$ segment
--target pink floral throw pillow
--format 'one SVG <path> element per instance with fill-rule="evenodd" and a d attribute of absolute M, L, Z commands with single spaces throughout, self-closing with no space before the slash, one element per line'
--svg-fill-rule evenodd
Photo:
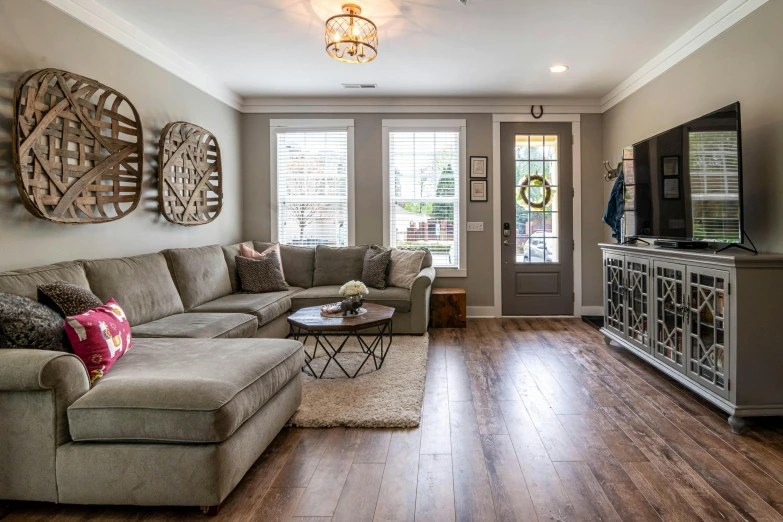
<path fill-rule="evenodd" d="M 280 242 L 273 244 L 260 253 L 254 249 L 246 246 L 245 244 L 240 244 L 240 256 L 257 260 L 269 254 L 273 254 L 277 256 L 279 263 L 280 271 L 284 278 L 285 278 L 282 266 L 282 260 L 280 252 Z"/>
<path fill-rule="evenodd" d="M 91 309 L 81 314 L 67 317 L 65 322 L 66 332 L 74 353 L 83 360 L 88 370 L 91 382 L 95 382 L 108 372 L 111 366 L 132 347 L 131 329 L 124 312 L 114 299 L 110 299 L 102 306 Z"/>

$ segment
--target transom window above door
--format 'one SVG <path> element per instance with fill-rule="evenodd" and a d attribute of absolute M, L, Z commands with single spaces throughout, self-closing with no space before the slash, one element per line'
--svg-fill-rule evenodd
<path fill-rule="evenodd" d="M 559 263 L 558 223 L 559 215 L 558 172 L 558 135 L 515 135 L 515 151 L 516 175 L 515 179 L 516 219 L 516 263 Z"/>
<path fill-rule="evenodd" d="M 314 247 L 318 245 L 345 246 L 353 244 L 353 121 L 329 120 L 271 120 L 272 138 L 272 237 L 274 241 L 297 246 Z"/>

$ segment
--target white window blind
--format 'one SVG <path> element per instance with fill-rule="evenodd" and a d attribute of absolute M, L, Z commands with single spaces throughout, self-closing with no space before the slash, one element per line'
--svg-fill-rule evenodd
<path fill-rule="evenodd" d="M 458 268 L 460 264 L 459 226 L 460 220 L 460 131 L 456 129 L 432 131 L 393 131 L 388 132 L 389 192 L 389 232 L 390 246 L 401 247 L 428 247 L 433 254 L 433 266 L 444 268 Z"/>
<path fill-rule="evenodd" d="M 689 133 L 689 165 L 694 233 L 693 237 L 727 241 L 738 241 L 740 237 L 739 208 L 739 170 L 738 139 L 736 131 L 713 131 L 693 132 Z"/>
<path fill-rule="evenodd" d="M 318 245 L 348 246 L 348 136 L 346 130 L 310 130 L 304 131 L 277 131 L 277 240 L 284 244 L 311 247 Z"/>

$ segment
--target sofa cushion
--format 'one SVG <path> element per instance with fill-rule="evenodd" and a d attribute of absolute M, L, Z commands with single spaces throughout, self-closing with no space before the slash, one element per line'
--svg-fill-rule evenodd
<path fill-rule="evenodd" d="M 124 311 L 131 326 L 147 323 L 164 317 L 184 312 L 183 305 L 172 278 L 163 255 L 158 253 L 132 257 L 84 261 L 83 264 L 91 290 L 104 302 L 114 298 Z"/>
<path fill-rule="evenodd" d="M 136 338 L 248 338 L 253 336 L 256 332 L 258 324 L 257 318 L 252 315 L 236 313 L 184 313 L 167 317 L 148 323 L 132 327 L 132 335 Z"/>
<path fill-rule="evenodd" d="M 271 292 L 259 294 L 249 293 L 234 294 L 220 298 L 195 308 L 190 312 L 205 313 L 240 313 L 254 315 L 258 320 L 259 328 L 270 322 L 286 312 L 291 308 L 291 296 L 303 289 L 290 286 L 288 291 Z"/>
<path fill-rule="evenodd" d="M 74 441 L 125 441 L 181 443 L 216 443 L 226 440 L 288 382 L 300 374 L 304 359 L 301 343 L 292 340 L 266 339 L 195 339 L 184 342 L 179 339 L 137 339 L 133 349 L 115 364 L 114 368 L 89 391 L 68 408 L 69 428 Z"/>
<path fill-rule="evenodd" d="M 240 245 L 244 245 L 251 248 L 253 247 L 253 242 L 247 240 L 247 242 L 221 247 L 227 267 L 232 290 L 232 293 L 241 290 L 236 267 L 235 257 L 240 255 Z"/>
<path fill-rule="evenodd" d="M 318 245 L 315 250 L 315 268 L 313 280 L 313 286 L 341 285 L 352 280 L 361 280 L 365 254 L 369 246 L 341 247 L 331 247 Z"/>
<path fill-rule="evenodd" d="M 233 293 L 227 265 L 221 248 L 218 244 L 204 247 L 175 249 L 170 249 L 163 252 L 169 265 L 175 283 L 181 297 L 184 308 L 188 311 L 202 304 Z"/>
<path fill-rule="evenodd" d="M 314 306 L 319 306 L 343 300 L 339 293 L 340 286 L 336 285 L 330 286 L 314 287 L 297 293 L 291 297 L 291 309 L 294 311 L 304 308 Z M 388 287 L 382 290 L 370 288 L 369 292 L 364 301 L 392 307 L 398 312 L 403 313 L 410 312 L 411 307 L 410 296 L 410 290 L 402 288 L 392 287 Z"/>
<path fill-rule="evenodd" d="M 38 299 L 37 289 L 39 285 L 49 284 L 59 281 L 67 282 L 86 289 L 90 288 L 83 266 L 80 262 L 71 261 L 56 264 L 0 273 L 0 292 L 13 294 L 32 299 Z"/>
<path fill-rule="evenodd" d="M 310 288 L 313 284 L 313 277 L 315 262 L 315 249 L 281 244 L 280 251 L 283 271 L 288 285 L 293 287 Z M 253 242 L 255 250 L 262 252 L 274 244 L 273 243 L 256 241 Z"/>

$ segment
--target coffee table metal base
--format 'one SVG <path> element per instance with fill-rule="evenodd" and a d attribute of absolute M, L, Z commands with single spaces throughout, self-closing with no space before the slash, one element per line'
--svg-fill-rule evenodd
<path fill-rule="evenodd" d="M 372 358 L 375 370 L 381 369 L 393 341 L 392 323 L 390 321 L 377 327 L 377 333 L 361 333 L 353 331 L 347 333 L 327 331 L 290 326 L 290 337 L 301 342 L 306 345 L 309 338 L 314 338 L 314 345 L 311 354 L 305 347 L 305 363 L 309 369 L 312 376 L 316 378 L 322 378 L 330 364 L 334 362 L 347 378 L 355 378 L 367 362 Z M 342 352 L 347 342 L 352 338 L 356 338 L 362 351 L 366 356 L 353 375 L 343 367 L 337 358 Z M 309 363 L 316 358 L 319 347 L 324 351 L 328 359 L 320 373 L 316 372 Z M 336 346 L 330 341 L 328 337 L 343 337 L 342 342 Z M 369 342 L 363 338 L 371 338 Z M 384 337 L 388 339 L 384 343 Z"/>

